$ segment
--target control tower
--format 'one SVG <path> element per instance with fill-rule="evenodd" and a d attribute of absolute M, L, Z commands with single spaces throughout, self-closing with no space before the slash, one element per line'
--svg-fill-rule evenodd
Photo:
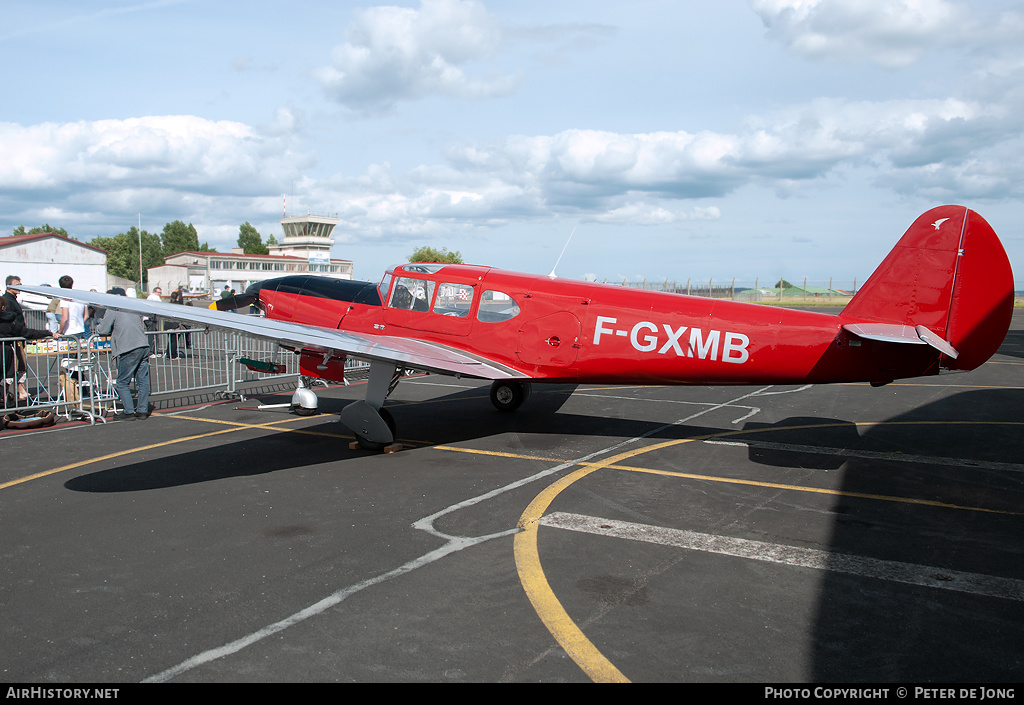
<path fill-rule="evenodd" d="M 331 249 L 334 243 L 330 236 L 339 219 L 323 215 L 308 214 L 300 216 L 287 217 L 280 220 L 284 235 L 282 242 L 269 248 L 271 255 L 299 257 L 313 262 L 322 261 L 329 262 Z"/>

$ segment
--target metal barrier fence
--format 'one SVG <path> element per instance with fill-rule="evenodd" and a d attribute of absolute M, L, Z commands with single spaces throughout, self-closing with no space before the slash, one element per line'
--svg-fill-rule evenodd
<path fill-rule="evenodd" d="M 227 395 L 237 394 L 237 384 L 261 379 L 299 375 L 299 356 L 272 343 L 234 332 L 199 329 L 177 329 L 167 331 L 147 332 L 151 350 L 157 356 L 150 361 L 151 394 L 197 390 L 221 387 Z M 270 362 L 283 367 L 283 371 L 267 373 L 250 370 L 242 360 Z"/>
<path fill-rule="evenodd" d="M 59 416 L 82 418 L 94 422 L 120 407 L 115 388 L 117 373 L 116 358 L 110 354 L 110 340 L 95 335 L 87 339 L 69 338 L 30 340 L 19 338 L 0 339 L 0 367 L 3 371 L 3 414 L 14 412 L 21 414 L 41 409 L 51 409 Z M 151 348 L 150 367 L 151 395 L 219 388 L 224 395 L 245 398 L 238 385 L 260 380 L 299 376 L 299 356 L 272 343 L 238 333 L 214 330 L 181 328 L 172 330 L 146 332 Z M 248 367 L 246 363 L 272 363 L 271 372 L 256 371 Z M 356 372 L 367 365 L 349 360 L 346 364 L 346 374 Z"/>
<path fill-rule="evenodd" d="M 801 278 L 791 283 L 779 278 L 740 280 L 734 278 L 721 280 L 706 279 L 666 280 L 655 280 L 608 282 L 626 287 L 703 297 L 744 301 L 792 302 L 807 301 L 846 303 L 857 291 L 858 283 L 856 277 L 851 281 L 830 278 L 826 280 L 813 280 Z"/>
<path fill-rule="evenodd" d="M 25 340 L 21 338 L 8 338 L 0 340 L 0 364 L 3 370 L 3 413 L 16 412 L 20 414 L 41 409 L 51 409 L 60 416 L 72 417 L 77 416 L 93 421 L 104 413 L 111 402 L 112 384 L 101 359 L 109 357 L 109 340 L 64 337 L 59 339 Z"/>

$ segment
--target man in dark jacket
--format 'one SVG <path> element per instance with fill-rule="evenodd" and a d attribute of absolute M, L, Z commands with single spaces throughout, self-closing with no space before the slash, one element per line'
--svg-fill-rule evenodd
<path fill-rule="evenodd" d="M 10 287 L 21 285 L 22 282 L 19 277 L 15 275 L 9 275 L 6 279 L 6 289 L 3 298 L 7 300 L 6 310 L 21 318 L 22 325 L 25 323 L 23 316 L 23 309 L 17 299 L 18 291 Z"/>
<path fill-rule="evenodd" d="M 15 275 L 8 275 L 5 282 L 6 288 L 2 298 L 4 299 L 6 312 L 15 316 L 15 324 L 25 325 L 23 310 L 17 299 L 18 292 L 10 287 L 22 284 L 20 278 Z M 27 375 L 27 362 L 22 345 L 13 345 L 13 353 L 16 357 L 18 378 L 18 396 L 20 400 L 26 400 L 28 396 L 25 384 Z M 5 358 L 4 363 L 6 377 L 6 362 Z"/>
<path fill-rule="evenodd" d="M 111 336 L 111 352 L 117 359 L 117 373 L 116 389 L 123 407 L 123 412 L 115 417 L 127 419 L 148 419 L 150 386 L 149 371 L 149 358 L 150 350 L 141 316 L 130 313 L 108 309 L 94 331 L 101 336 Z M 138 397 L 138 406 L 133 403 L 130 387 L 131 378 L 134 378 Z M 124 288 L 114 287 L 106 293 L 125 296 Z"/>
<path fill-rule="evenodd" d="M 16 300 L 12 307 L 8 293 L 0 297 L 0 339 L 19 338 L 34 339 L 39 338 L 54 337 L 48 330 L 36 330 L 27 328 L 21 309 Z M 4 340 L 0 346 L 0 365 L 2 365 L 4 379 L 11 379 L 15 377 L 17 367 L 18 398 L 23 401 L 27 399 L 27 392 L 25 384 L 25 378 L 27 366 L 24 356 L 19 344 L 9 340 Z M 20 280 L 12 284 L 17 286 Z"/>

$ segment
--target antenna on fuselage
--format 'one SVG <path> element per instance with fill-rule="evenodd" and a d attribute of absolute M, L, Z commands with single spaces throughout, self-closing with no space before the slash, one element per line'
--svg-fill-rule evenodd
<path fill-rule="evenodd" d="M 575 225 L 574 227 L 555 264 L 548 276 L 553 279 L 557 277 L 555 271 L 571 240 L 575 231 L 576 227 Z"/>

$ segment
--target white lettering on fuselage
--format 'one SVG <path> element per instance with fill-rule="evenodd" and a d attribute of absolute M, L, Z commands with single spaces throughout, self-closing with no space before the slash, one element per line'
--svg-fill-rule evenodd
<path fill-rule="evenodd" d="M 701 329 L 682 326 L 675 328 L 668 324 L 662 324 L 661 330 L 655 323 L 648 321 L 641 321 L 629 328 L 616 328 L 617 318 L 598 315 L 593 339 L 594 345 L 600 345 L 602 336 L 609 335 L 628 338 L 633 348 L 640 352 L 655 352 L 663 355 L 673 351 L 677 356 L 713 360 L 719 359 L 719 348 L 721 343 L 721 362 L 741 364 L 749 360 L 748 344 L 750 339 L 742 333 L 714 330 L 705 331 Z M 688 342 L 684 337 L 689 330 Z"/>

